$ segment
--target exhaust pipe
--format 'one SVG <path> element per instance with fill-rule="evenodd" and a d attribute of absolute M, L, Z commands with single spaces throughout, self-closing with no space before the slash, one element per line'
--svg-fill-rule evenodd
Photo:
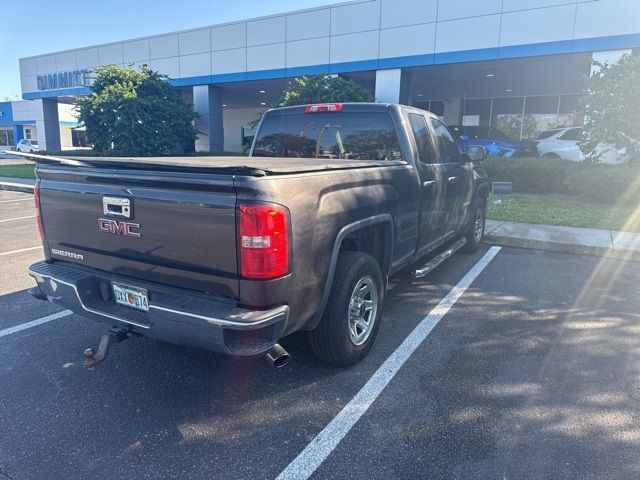
<path fill-rule="evenodd" d="M 281 368 L 288 364 L 291 358 L 290 354 L 279 344 L 277 343 L 266 353 L 265 358 L 273 368 Z"/>

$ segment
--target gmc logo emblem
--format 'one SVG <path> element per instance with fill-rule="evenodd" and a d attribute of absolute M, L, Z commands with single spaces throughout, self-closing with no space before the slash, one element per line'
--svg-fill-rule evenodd
<path fill-rule="evenodd" d="M 101 232 L 138 238 L 141 237 L 141 234 L 133 229 L 139 229 L 141 224 L 114 220 L 112 219 L 98 218 L 98 228 Z"/>

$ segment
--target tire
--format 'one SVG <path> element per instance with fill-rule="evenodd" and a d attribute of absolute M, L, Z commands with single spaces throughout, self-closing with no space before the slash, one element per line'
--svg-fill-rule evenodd
<path fill-rule="evenodd" d="M 362 252 L 344 251 L 339 256 L 328 302 L 322 317 L 316 328 L 308 333 L 309 340 L 313 353 L 321 360 L 339 366 L 346 367 L 356 364 L 368 354 L 378 333 L 384 300 L 384 282 L 381 270 L 375 259 L 369 255 Z M 359 312 L 350 312 L 351 308 Z"/>
<path fill-rule="evenodd" d="M 478 199 L 475 203 L 472 216 L 468 226 L 463 236 L 467 241 L 462 249 L 464 252 L 471 253 L 476 252 L 479 248 L 484 236 L 486 220 L 486 199 Z"/>
<path fill-rule="evenodd" d="M 544 155 L 541 157 L 544 159 L 546 159 L 561 160 L 561 157 L 558 155 L 554 153 L 548 153 Z"/>

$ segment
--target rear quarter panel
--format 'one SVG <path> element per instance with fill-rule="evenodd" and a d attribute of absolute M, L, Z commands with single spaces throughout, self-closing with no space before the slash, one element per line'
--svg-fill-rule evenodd
<path fill-rule="evenodd" d="M 239 201 L 276 202 L 290 209 L 291 227 L 291 273 L 286 277 L 269 282 L 240 280 L 240 298 L 243 303 L 264 307 L 288 302 L 292 311 L 287 333 L 310 325 L 321 305 L 331 265 L 336 239 L 343 228 L 358 221 L 383 214 L 390 214 L 393 219 L 393 234 L 395 247 L 392 253 L 392 265 L 413 255 L 417 243 L 418 187 L 419 183 L 414 168 L 408 164 L 389 166 L 261 178 L 239 177 L 235 185 Z"/>

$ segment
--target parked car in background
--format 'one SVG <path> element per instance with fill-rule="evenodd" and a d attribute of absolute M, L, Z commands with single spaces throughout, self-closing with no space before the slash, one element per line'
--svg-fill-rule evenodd
<path fill-rule="evenodd" d="M 23 139 L 18 142 L 18 143 L 16 147 L 16 151 L 29 153 L 38 151 L 38 142 L 34 140 L 27 139 Z"/>
<path fill-rule="evenodd" d="M 456 138 L 460 146 L 463 150 L 472 145 L 484 146 L 488 154 L 493 156 L 506 158 L 521 157 L 538 157 L 538 153 L 535 142 L 524 140 L 515 140 L 511 138 L 503 132 L 493 127 L 473 126 L 461 126 L 457 125 L 448 127 Z"/>
<path fill-rule="evenodd" d="M 562 128 L 550 129 L 542 132 L 537 140 L 538 156 L 542 158 L 553 158 L 574 161 L 583 161 L 586 157 L 577 144 L 583 132 L 583 127 L 579 126 Z M 611 145 L 600 143 L 596 149 L 601 163 L 614 164 L 623 163 L 626 159 L 626 153 L 624 149 L 619 150 Z"/>

